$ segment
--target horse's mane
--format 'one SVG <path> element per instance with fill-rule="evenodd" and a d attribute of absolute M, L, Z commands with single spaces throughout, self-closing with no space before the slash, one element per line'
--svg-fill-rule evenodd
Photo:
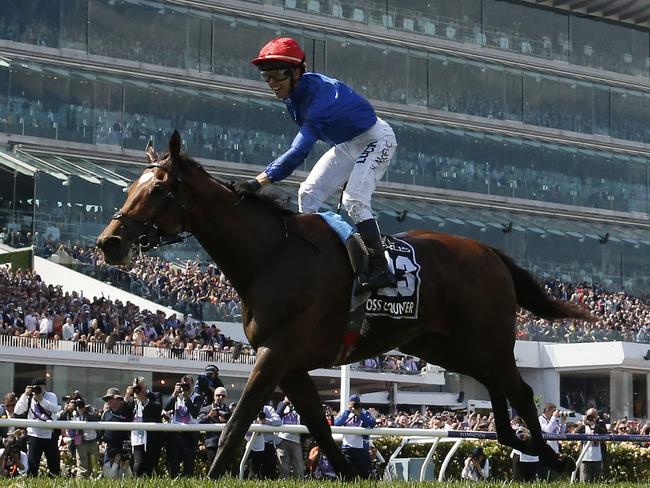
<path fill-rule="evenodd" d="M 295 212 L 291 210 L 281 203 L 280 196 L 274 193 L 266 194 L 258 192 L 257 193 L 247 194 L 246 197 L 249 201 L 258 202 L 259 204 L 269 208 L 281 215 L 295 215 Z M 235 193 L 234 182 L 226 182 L 208 173 L 202 165 L 191 157 L 184 153 L 181 153 L 180 158 L 179 157 L 181 165 L 190 168 L 196 169 L 204 173 L 209 178 L 217 182 Z"/>

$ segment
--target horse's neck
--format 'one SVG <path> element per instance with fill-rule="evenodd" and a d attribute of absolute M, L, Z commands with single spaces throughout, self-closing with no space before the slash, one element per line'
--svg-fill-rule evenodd
<path fill-rule="evenodd" d="M 239 197 L 221 188 L 214 187 L 216 191 L 193 192 L 192 220 L 197 223 L 192 232 L 220 269 L 232 284 L 240 296 L 245 297 L 248 289 L 267 261 L 272 258 L 271 254 L 279 245 L 285 234 L 281 219 L 272 209 L 266 208 L 261 204 L 246 200 L 238 201 Z M 216 209 L 215 213 L 206 209 Z"/>

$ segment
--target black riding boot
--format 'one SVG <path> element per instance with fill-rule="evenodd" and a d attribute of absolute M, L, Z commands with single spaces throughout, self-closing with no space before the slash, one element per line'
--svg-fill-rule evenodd
<path fill-rule="evenodd" d="M 366 281 L 361 284 L 362 290 L 372 290 L 387 287 L 396 287 L 396 281 L 395 275 L 390 269 L 384 254 L 384 250 L 378 226 L 375 219 L 369 219 L 356 224 L 360 234 L 369 252 L 371 269 Z"/>

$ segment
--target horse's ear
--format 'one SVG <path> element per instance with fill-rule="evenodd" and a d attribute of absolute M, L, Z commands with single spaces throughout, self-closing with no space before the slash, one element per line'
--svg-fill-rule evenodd
<path fill-rule="evenodd" d="M 177 159 L 180 155 L 182 142 L 181 140 L 181 136 L 178 130 L 175 129 L 170 139 L 169 144 L 169 153 L 172 159 L 172 160 Z"/>
<path fill-rule="evenodd" d="M 153 141 L 151 138 L 148 143 L 145 152 L 146 150 L 146 157 L 148 164 L 153 164 L 158 160 L 158 156 L 154 149 L 153 145 Z"/>

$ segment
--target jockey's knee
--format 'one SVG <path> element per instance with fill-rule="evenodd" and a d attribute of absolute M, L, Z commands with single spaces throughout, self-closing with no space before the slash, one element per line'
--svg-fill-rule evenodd
<path fill-rule="evenodd" d="M 369 205 L 363 202 L 362 202 L 346 193 L 344 193 L 342 201 L 342 205 L 346 210 L 351 219 L 355 224 L 366 220 L 374 218 Z"/>
<path fill-rule="evenodd" d="M 299 212 L 304 213 L 317 213 L 322 204 L 322 198 L 320 197 L 320 193 L 313 185 L 303 182 L 300 186 L 298 192 L 298 200 Z"/>

